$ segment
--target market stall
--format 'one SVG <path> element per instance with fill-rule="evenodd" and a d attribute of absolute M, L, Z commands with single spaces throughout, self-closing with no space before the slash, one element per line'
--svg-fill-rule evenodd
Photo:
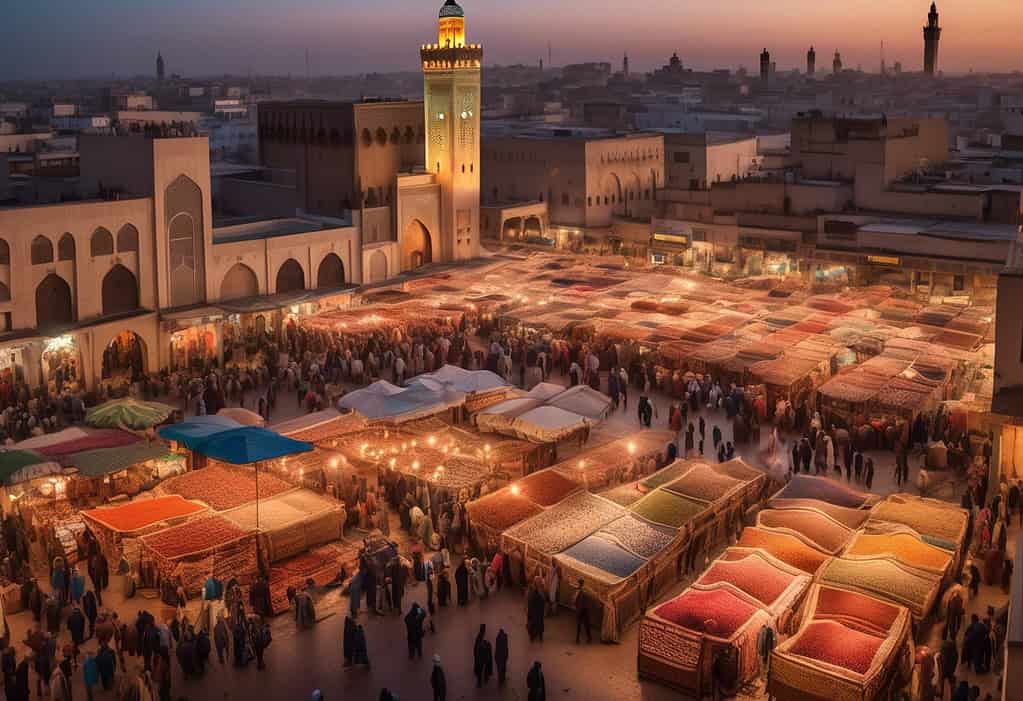
<path fill-rule="evenodd" d="M 189 501 L 177 495 L 163 497 L 145 498 L 120 505 L 84 510 L 81 513 L 108 561 L 117 562 L 123 554 L 130 561 L 137 561 L 138 544 L 137 539 L 141 536 L 168 526 L 177 524 L 205 513 L 208 508 L 201 504 Z"/>
<path fill-rule="evenodd" d="M 666 445 L 676 437 L 669 431 L 643 431 L 632 436 L 615 440 L 584 451 L 572 458 L 554 465 L 561 471 L 572 475 L 574 480 L 592 491 L 640 478 L 652 473 L 663 464 Z"/>
<path fill-rule="evenodd" d="M 810 590 L 801 627 L 797 633 L 777 646 L 772 654 L 767 687 L 768 694 L 779 701 L 872 701 L 883 697 L 895 678 L 902 676 L 903 681 L 908 681 L 911 649 L 909 612 L 903 607 L 893 605 L 872 597 L 839 588 L 817 585 Z"/>
<path fill-rule="evenodd" d="M 953 504 L 944 501 L 905 494 L 894 494 L 879 503 L 872 510 L 868 525 L 875 522 L 884 522 L 904 525 L 919 533 L 924 540 L 938 547 L 954 553 L 957 559 L 961 559 L 968 544 L 964 542 L 970 516 L 966 511 Z"/>
<path fill-rule="evenodd" d="M 255 531 L 243 530 L 225 517 L 215 515 L 193 520 L 140 537 L 139 570 L 140 580 L 144 585 L 157 587 L 164 581 L 177 582 L 179 577 L 181 585 L 189 596 L 200 594 L 206 578 L 212 576 L 222 581 L 235 579 L 243 586 L 251 585 L 258 572 L 259 566 Z"/>
<path fill-rule="evenodd" d="M 879 533 L 863 531 L 856 534 L 846 548 L 843 555 L 846 559 L 885 557 L 893 558 L 900 563 L 913 568 L 936 574 L 940 577 L 947 577 L 952 573 L 955 560 L 954 554 L 948 551 L 924 542 L 918 535 L 906 529 Z"/>
<path fill-rule="evenodd" d="M 223 512 L 223 516 L 245 532 L 258 531 L 262 551 L 268 563 L 275 563 L 297 555 L 309 549 L 342 538 L 346 516 L 344 506 L 334 499 L 321 496 L 307 489 L 296 489 L 251 503 Z"/>
<path fill-rule="evenodd" d="M 880 500 L 879 496 L 858 491 L 830 478 L 803 474 L 796 474 L 781 490 L 774 495 L 773 499 L 815 499 L 846 508 L 859 509 L 868 507 L 876 503 Z"/>
<path fill-rule="evenodd" d="M 402 388 L 383 380 L 378 380 L 367 387 L 345 394 L 338 403 L 339 408 L 354 411 L 372 423 L 394 425 L 429 416 L 449 414 L 457 422 L 459 415 L 453 410 L 460 410 L 465 402 L 466 394 L 442 386 L 435 388 L 420 384 Z"/>
<path fill-rule="evenodd" d="M 942 585 L 942 578 L 940 574 L 923 570 L 904 564 L 893 557 L 873 556 L 874 557 L 834 558 L 822 567 L 817 576 L 821 583 L 855 591 L 908 608 L 915 622 L 919 622 L 931 612 Z"/>
<path fill-rule="evenodd" d="M 743 529 L 738 541 L 738 547 L 762 550 L 785 563 L 812 575 L 816 574 L 819 570 L 830 558 L 827 554 L 811 546 L 802 540 L 791 534 L 756 526 Z"/>
<path fill-rule="evenodd" d="M 757 636 L 765 625 L 779 632 L 787 628 L 787 620 L 810 585 L 811 577 L 763 552 L 729 549 L 722 558 L 713 562 L 699 579 L 681 595 L 647 613 L 640 628 L 639 645 L 639 672 L 641 677 L 651 678 L 697 698 L 712 690 L 711 667 L 716 657 L 723 656 L 728 676 L 725 691 L 735 691 L 753 678 L 759 669 L 756 647 Z"/>
<path fill-rule="evenodd" d="M 775 497 L 768 501 L 766 506 L 773 509 L 812 509 L 823 513 L 849 528 L 855 530 L 861 527 L 870 516 L 870 511 L 863 509 L 857 509 L 839 506 L 818 499 L 786 498 Z"/>

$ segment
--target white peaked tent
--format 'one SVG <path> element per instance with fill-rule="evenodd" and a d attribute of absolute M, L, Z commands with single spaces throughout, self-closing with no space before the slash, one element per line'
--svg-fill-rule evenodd
<path fill-rule="evenodd" d="M 357 390 L 343 396 L 338 403 L 339 408 L 352 410 L 372 421 L 384 421 L 394 423 L 400 423 L 433 415 L 464 404 L 465 393 L 443 388 L 434 389 L 420 383 L 406 388 L 398 387 L 384 380 L 380 380 L 363 389 Z"/>
<path fill-rule="evenodd" d="M 606 417 L 611 405 L 610 398 L 586 386 L 578 386 L 566 389 L 562 386 L 551 383 L 540 383 L 528 392 L 484 409 L 475 415 L 476 426 L 482 431 L 496 432 L 527 439 L 536 442 L 557 442 L 589 424 L 598 423 Z"/>
<path fill-rule="evenodd" d="M 454 365 L 446 364 L 436 372 L 420 375 L 408 381 L 406 386 L 422 385 L 432 390 L 446 389 L 469 394 L 484 394 L 506 388 L 510 384 L 497 374 L 487 370 L 470 371 Z"/>

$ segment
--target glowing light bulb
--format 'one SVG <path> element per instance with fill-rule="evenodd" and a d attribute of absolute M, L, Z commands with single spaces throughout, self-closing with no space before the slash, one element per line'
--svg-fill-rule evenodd
<path fill-rule="evenodd" d="M 521 490 L 520 489 L 519 485 L 515 484 L 513 484 L 510 488 L 512 494 L 517 495 L 519 495 Z"/>

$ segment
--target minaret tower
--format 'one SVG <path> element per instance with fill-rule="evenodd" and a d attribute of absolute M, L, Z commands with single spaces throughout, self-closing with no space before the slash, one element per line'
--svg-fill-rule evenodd
<path fill-rule="evenodd" d="M 833 73 L 837 74 L 841 73 L 843 69 L 843 65 L 841 57 L 840 52 L 836 49 L 833 60 Z"/>
<path fill-rule="evenodd" d="M 816 55 L 815 50 L 813 46 L 811 46 L 808 51 L 806 57 L 806 72 L 808 76 L 814 76 L 815 72 L 815 65 Z"/>
<path fill-rule="evenodd" d="M 438 43 L 421 46 L 421 54 L 424 76 L 424 105 L 427 136 L 425 162 L 427 170 L 435 173 L 440 189 L 440 205 L 441 231 L 439 235 L 439 255 L 434 260 L 446 261 L 467 259 L 479 256 L 480 134 L 480 96 L 482 53 L 482 45 L 466 43 L 464 11 L 454 0 L 446 0 L 439 13 Z"/>
<path fill-rule="evenodd" d="M 760 80 L 765 84 L 769 83 L 770 75 L 770 67 L 771 63 L 770 58 L 770 54 L 766 47 L 765 47 L 760 55 Z"/>
<path fill-rule="evenodd" d="M 623 59 L 622 67 L 623 76 L 628 79 L 629 76 L 629 59 L 627 54 L 624 54 Z"/>
<path fill-rule="evenodd" d="M 165 75 L 165 69 L 164 58 L 163 60 L 162 55 L 158 50 L 158 55 L 156 61 L 156 76 L 158 81 L 163 82 Z"/>
<path fill-rule="evenodd" d="M 935 3 L 932 2 L 928 16 L 928 24 L 923 28 L 924 42 L 924 72 L 929 76 L 933 76 L 937 73 L 938 64 L 939 44 L 941 32 L 941 28 L 939 25 L 939 15 Z"/>

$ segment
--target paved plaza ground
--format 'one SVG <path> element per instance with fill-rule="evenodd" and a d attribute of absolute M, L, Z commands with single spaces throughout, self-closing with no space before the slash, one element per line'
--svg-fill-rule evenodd
<path fill-rule="evenodd" d="M 376 700 L 383 686 L 395 691 L 402 699 L 432 699 L 429 683 L 432 656 L 439 653 L 446 673 L 449 699 L 526 699 L 526 673 L 535 659 L 543 663 L 549 699 L 602 699 L 655 701 L 681 698 L 681 694 L 637 678 L 637 623 L 627 628 L 617 645 L 575 645 L 575 617 L 569 610 L 547 620 L 544 643 L 530 643 L 525 630 L 525 595 L 518 589 L 508 588 L 484 601 L 472 601 L 468 606 L 441 608 L 435 618 L 436 634 L 426 634 L 423 661 L 407 660 L 404 623 L 399 616 L 373 616 L 363 610 L 359 618 L 366 630 L 371 668 L 343 669 L 341 649 L 342 625 L 349 604 L 338 590 L 316 592 L 318 623 L 312 630 L 298 631 L 290 614 L 282 614 L 273 621 L 273 643 L 266 653 L 267 670 L 257 671 L 254 663 L 241 670 L 214 662 L 204 679 L 183 681 L 177 663 L 173 663 L 172 699 L 308 699 L 313 689 L 322 689 L 326 699 Z M 510 638 L 509 682 L 500 690 L 493 679 L 489 688 L 476 690 L 472 670 L 472 645 L 480 623 L 486 624 L 490 641 L 503 626 Z M 630 409 L 615 413 L 593 433 L 586 448 L 641 431 L 630 396 Z M 104 603 L 118 611 L 122 620 L 132 620 L 143 605 L 156 612 L 159 602 L 141 596 L 126 601 L 120 594 L 120 577 L 114 577 Z M 892 452 L 871 451 L 877 469 L 872 490 L 883 495 L 895 491 Z M 1006 597 L 995 587 L 982 587 L 981 596 L 969 602 L 968 614 L 1004 604 Z M 714 425 L 720 426 L 726 441 L 732 437 L 722 411 L 703 410 L 707 425 L 707 458 L 712 459 L 709 437 Z M 301 413 L 292 393 L 281 394 L 273 421 L 282 421 Z M 737 454 L 752 464 L 763 467 L 763 446 L 737 446 Z M 11 616 L 12 641 L 22 641 L 31 615 L 24 613 Z M 666 429 L 669 401 L 665 396 L 653 396 L 659 415 L 653 428 Z M 405 605 L 426 600 L 424 584 L 410 587 L 404 599 Z M 966 677 L 986 692 L 994 690 L 994 674 Z M 762 681 L 742 691 L 741 698 L 765 698 Z M 75 676 L 75 699 L 86 698 L 80 670 Z M 922 630 L 920 639 L 940 640 L 940 628 Z M 913 493 L 918 464 L 913 459 L 909 485 Z M 679 582 L 663 599 L 680 592 L 690 580 Z M 95 698 L 115 698 L 113 692 L 98 691 Z M 1010 529 L 1010 552 L 1019 527 Z M 786 456 L 791 443 L 780 448 L 779 455 Z M 129 667 L 141 664 L 141 658 L 129 659 Z M 761 441 L 766 445 L 769 434 L 765 427 Z M 397 518 L 393 516 L 392 534 L 397 533 Z M 571 452 L 561 450 L 560 459 L 571 457 Z M 959 491 L 947 495 L 958 501 Z M 565 381 L 556 375 L 551 380 Z"/>

